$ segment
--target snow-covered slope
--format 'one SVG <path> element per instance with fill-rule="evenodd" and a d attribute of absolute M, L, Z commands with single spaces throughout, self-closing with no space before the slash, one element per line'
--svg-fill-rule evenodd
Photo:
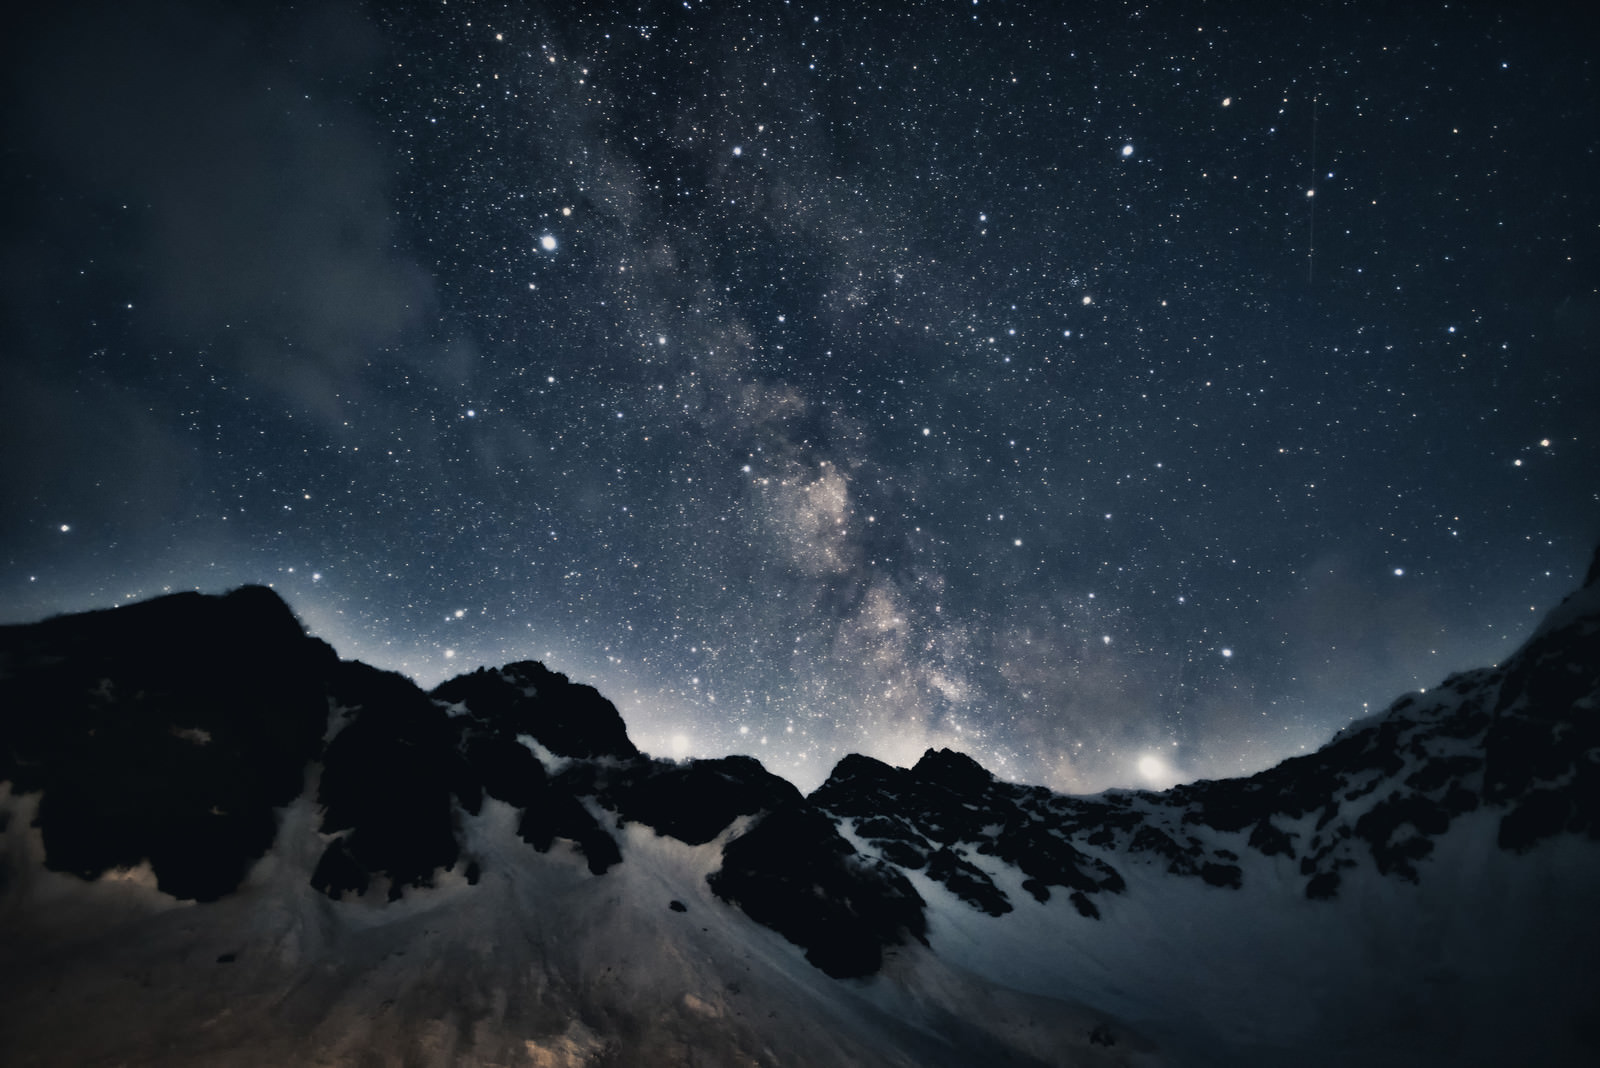
<path fill-rule="evenodd" d="M 999 781 L 962 754 L 931 751 L 909 770 L 853 755 L 808 799 L 746 756 L 676 765 L 638 753 L 610 702 L 533 662 L 458 677 L 427 695 L 401 677 L 339 660 L 268 591 L 248 588 L 220 598 L 186 595 L 0 631 L 0 916 L 0 1062 L 9 1064 L 495 1064 L 1584 1064 L 1595 1062 L 1600 830 L 1600 583 L 1589 582 L 1502 666 L 1462 674 L 1347 729 L 1321 750 L 1247 778 L 1073 798 Z"/>
<path fill-rule="evenodd" d="M 4 1042 L 7 1065 L 641 1065 L 1038 1063 L 1157 1064 L 1089 1046 L 1088 1035 L 1103 1019 L 1089 1011 L 1006 990 L 945 966 L 925 951 L 905 965 L 911 979 L 840 982 L 809 965 L 798 949 L 712 896 L 704 876 L 717 865 L 719 842 L 692 847 L 634 824 L 618 834 L 625 861 L 598 880 L 570 846 L 536 857 L 516 836 L 517 811 L 494 799 L 462 823 L 463 840 L 485 866 L 477 885 L 453 873 L 392 903 L 374 895 L 337 903 L 312 888 L 305 877 L 323 844 L 313 806 L 302 799 L 287 809 L 279 843 L 238 891 L 210 904 L 176 904 L 137 876 L 91 882 L 37 869 L 12 889 L 5 917 Z M 973 1021 L 963 1018 L 971 1005 L 986 1007 Z"/>
<path fill-rule="evenodd" d="M 857 757 L 846 759 L 811 800 L 840 820 L 866 855 L 886 858 L 906 869 L 929 906 L 929 943 L 944 959 L 1018 989 L 1082 1000 L 1139 1026 L 1185 1063 L 1584 1063 L 1600 1048 L 1592 1015 L 1600 990 L 1594 963 L 1600 944 L 1600 583 L 1592 582 L 1560 606 L 1522 649 L 1498 668 L 1466 672 L 1343 731 L 1323 749 L 1247 778 L 1194 783 L 1161 793 L 1112 791 L 1095 797 L 1069 797 L 999 782 L 961 754 L 931 751 L 911 770 Z"/>

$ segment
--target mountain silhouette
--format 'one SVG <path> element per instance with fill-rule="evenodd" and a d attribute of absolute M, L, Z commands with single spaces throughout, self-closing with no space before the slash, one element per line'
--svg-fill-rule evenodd
<path fill-rule="evenodd" d="M 1323 748 L 1246 777 L 1076 797 L 998 779 L 966 754 L 931 749 L 910 769 L 850 754 L 809 797 L 747 755 L 674 763 L 639 752 L 615 707 L 595 690 L 531 660 L 458 676 L 427 693 L 403 676 L 339 658 L 268 588 L 175 596 L 0 630 L 0 909 L 0 1044 L 6 1064 L 1385 1064 L 1592 1063 L 1600 1038 L 1590 1022 L 1600 930 L 1591 895 L 1600 866 L 1600 567 L 1502 664 L 1457 674 L 1341 731 Z"/>

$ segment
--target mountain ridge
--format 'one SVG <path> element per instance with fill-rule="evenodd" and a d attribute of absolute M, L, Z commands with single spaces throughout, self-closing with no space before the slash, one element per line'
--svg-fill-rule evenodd
<path fill-rule="evenodd" d="M 1131 914 L 1170 897 L 1191 911 L 1232 915 L 1263 904 L 1296 916 L 1293 898 L 1316 910 L 1295 921 L 1308 931 L 1412 885 L 1431 901 L 1458 874 L 1437 860 L 1489 835 L 1506 860 L 1480 861 L 1496 871 L 1551 864 L 1553 839 L 1592 876 L 1600 833 L 1600 584 L 1591 576 L 1503 665 L 1460 673 L 1340 732 L 1323 748 L 1247 777 L 1074 797 L 999 780 L 966 754 L 931 749 L 910 769 L 850 753 L 808 797 L 746 755 L 673 763 L 637 751 L 617 710 L 596 691 L 530 660 L 455 677 L 426 693 L 402 676 L 336 657 L 271 590 L 248 586 L 216 598 L 186 593 L 101 612 L 0 628 L 0 779 L 37 806 L 3 826 L 12 843 L 0 888 L 18 915 L 41 908 L 21 867 L 31 863 L 98 886 L 140 869 L 163 897 L 209 908 L 244 890 L 280 844 L 289 810 L 305 812 L 303 887 L 358 916 L 460 883 L 474 891 L 566 850 L 600 884 L 651 848 L 635 827 L 706 858 L 700 893 L 782 937 L 832 981 L 869 982 L 870 991 L 902 990 L 907 960 L 956 959 L 975 980 L 1107 1014 L 1077 1038 L 1124 1036 L 1120 1057 L 1149 1033 L 1202 1064 L 1214 1046 L 1249 1061 L 1249 1042 L 1286 1042 L 1272 1026 L 1236 1024 L 1247 1039 L 1217 1034 L 1174 1002 L 1114 996 L 1046 959 L 1031 976 L 985 954 L 984 942 L 1033 924 L 1065 947 L 1102 944 Z M 1586 924 L 1575 945 L 1595 945 L 1594 920 L 1571 902 L 1554 922 Z M 1588 1048 L 1567 1022 L 1555 1026 L 1554 1050 Z M 533 855 L 474 832 L 487 819 Z M 16 841 L 36 831 L 40 858 Z M 941 1009 L 944 1030 L 967 1028 Z M 1179 939 L 1159 952 L 1187 953 Z"/>

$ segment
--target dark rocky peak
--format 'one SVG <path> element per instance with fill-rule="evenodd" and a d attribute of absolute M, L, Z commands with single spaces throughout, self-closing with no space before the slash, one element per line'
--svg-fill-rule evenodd
<path fill-rule="evenodd" d="M 994 777 L 971 757 L 949 749 L 929 749 L 911 769 L 899 768 L 860 754 L 849 754 L 840 760 L 824 783 L 810 797 L 814 803 L 842 815 L 870 814 L 886 806 L 913 806 L 945 808 L 951 804 L 976 803 L 985 799 L 995 782 Z"/>
<path fill-rule="evenodd" d="M 1040 800 L 1055 797 L 1046 791 L 999 782 L 971 757 L 947 749 L 927 751 L 912 769 L 900 769 L 857 755 L 846 756 L 809 800 L 835 816 L 851 819 L 854 830 L 883 860 L 906 869 L 923 870 L 973 907 L 997 916 L 1013 910 L 1008 897 L 970 856 L 974 853 L 996 857 L 1021 871 L 1024 889 L 1041 902 L 1050 899 L 1052 886 L 1066 889 L 1080 914 L 1099 916 L 1088 895 L 1123 890 L 1124 878 L 1110 865 L 1079 850 L 1066 839 L 1058 813 Z"/>
<path fill-rule="evenodd" d="M 443 712 L 412 679 L 397 672 L 376 668 L 358 661 L 341 661 L 328 682 L 328 696 L 342 719 L 334 725 L 337 731 L 344 725 L 364 721 L 370 724 L 387 723 L 393 730 L 404 732 L 424 730 L 446 718 Z"/>
<path fill-rule="evenodd" d="M 909 787 L 909 773 L 905 770 L 864 755 L 852 753 L 841 759 L 821 786 L 808 797 L 811 802 L 838 815 L 871 814 L 885 808 L 898 806 L 900 797 Z"/>
<path fill-rule="evenodd" d="M 49 867 L 89 878 L 149 861 L 161 889 L 179 898 L 212 900 L 232 890 L 272 842 L 276 826 L 273 810 L 300 794 L 305 766 L 320 744 L 327 717 L 326 688 L 338 661 L 327 645 L 309 637 L 276 593 L 262 587 L 246 587 L 224 596 L 183 593 L 123 607 L 0 629 L 0 776 L 18 793 L 42 792 L 37 819 Z"/>
<path fill-rule="evenodd" d="M 809 795 L 812 802 L 838 816 L 872 821 L 864 835 L 907 838 L 890 832 L 884 821 L 913 821 L 921 835 L 945 844 L 976 838 L 984 827 L 1007 820 L 1015 811 L 1009 796 L 1016 788 L 998 782 L 971 757 L 946 749 L 937 751 L 929 749 L 912 769 L 897 768 L 854 753 L 843 758 L 820 788 Z"/>
<path fill-rule="evenodd" d="M 663 761 L 639 762 L 619 776 L 601 794 L 602 801 L 626 818 L 643 824 L 694 846 L 711 841 L 741 815 L 752 815 L 803 800 L 798 790 L 786 780 L 771 773 L 754 757 L 736 755 L 717 759 L 695 760 L 681 766 Z"/>
<path fill-rule="evenodd" d="M 598 772 L 582 758 L 596 756 L 640 762 L 614 708 L 589 687 L 577 686 L 537 664 L 525 663 L 498 670 L 485 669 L 451 680 L 427 695 L 405 677 L 359 664 L 341 665 L 333 698 L 349 719 L 328 745 L 318 798 L 324 809 L 322 832 L 342 835 L 330 844 L 313 877 L 313 885 L 333 897 L 365 893 L 374 879 L 384 877 L 392 900 L 409 888 L 431 885 L 440 870 L 450 870 L 463 861 L 459 812 L 476 815 L 487 795 L 518 809 L 518 835 L 540 852 L 547 852 L 558 838 L 573 842 L 594 874 L 602 874 L 621 860 L 620 848 L 583 802 L 611 772 Z M 552 751 L 577 759 L 577 766 L 553 776 L 518 736 L 532 735 Z M 571 720 L 589 725 L 602 743 L 584 742 L 560 727 L 563 706 L 580 708 Z M 465 858 L 470 872 L 481 871 L 477 858 Z"/>
<path fill-rule="evenodd" d="M 943 787 L 957 794 L 982 795 L 994 781 L 994 776 L 967 754 L 943 748 L 938 750 L 928 749 L 911 770 L 912 775 L 926 783 Z"/>
<path fill-rule="evenodd" d="M 520 661 L 498 669 L 481 668 L 473 673 L 448 680 L 431 692 L 436 701 L 464 707 L 469 714 L 495 732 L 510 736 L 528 734 L 556 755 L 577 758 L 613 757 L 626 760 L 639 755 L 615 706 L 591 686 L 571 682 L 568 677 L 533 661 Z"/>
<path fill-rule="evenodd" d="M 297 618 L 275 592 L 262 586 L 246 586 L 222 595 L 182 592 L 114 608 L 51 618 L 35 624 L 0 626 L 0 656 L 16 670 L 35 672 L 53 662 L 81 675 L 99 671 L 103 677 L 161 683 L 177 678 L 244 684 L 245 689 L 266 686 L 268 694 L 331 669 L 337 657 L 325 642 L 308 637 Z"/>

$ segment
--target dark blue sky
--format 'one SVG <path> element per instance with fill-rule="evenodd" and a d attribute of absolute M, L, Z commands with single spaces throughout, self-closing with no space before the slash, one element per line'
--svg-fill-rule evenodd
<path fill-rule="evenodd" d="M 475 666 L 533 657 L 598 686 L 620 706 L 640 746 L 664 756 L 748 751 L 807 788 L 851 749 L 906 764 L 930 744 L 964 748 L 1000 774 L 1074 790 L 1250 770 L 1319 743 L 1366 708 L 1506 653 L 1579 578 L 1599 535 L 1595 77 L 1593 38 L 1558 20 L 1464 5 L 1035 5 L 990 3 L 538 5 L 324 5 L 68 7 L 37 16 L 8 42 L 0 335 L 0 618 L 12 622 L 182 589 L 269 582 L 340 652 L 432 682 Z"/>

